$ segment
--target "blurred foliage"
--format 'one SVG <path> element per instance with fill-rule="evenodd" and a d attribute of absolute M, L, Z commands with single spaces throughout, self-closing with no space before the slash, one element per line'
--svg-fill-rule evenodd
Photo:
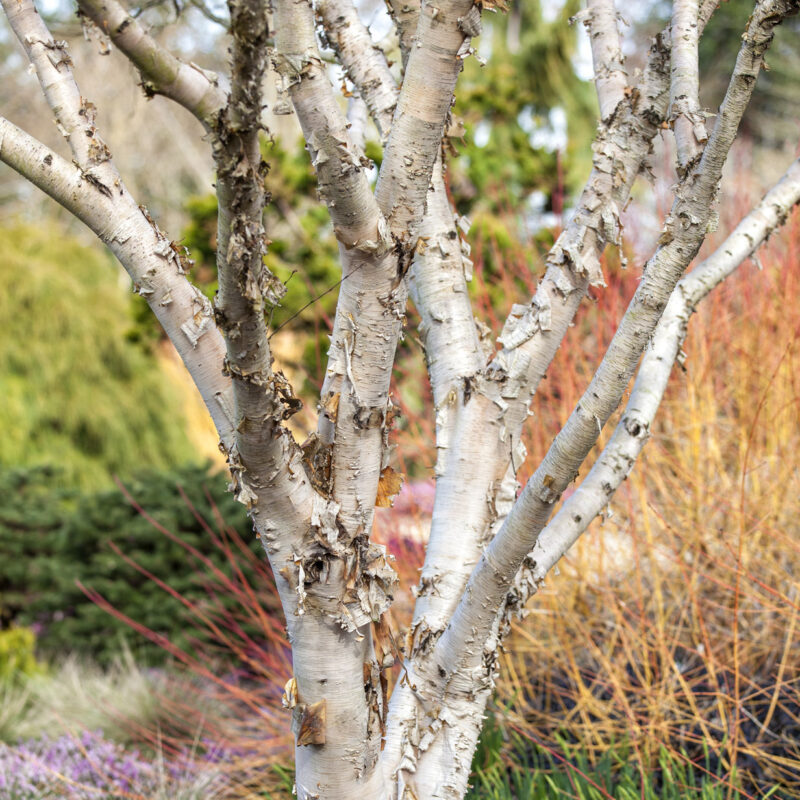
<path fill-rule="evenodd" d="M 11 682 L 20 678 L 33 676 L 44 671 L 44 667 L 37 660 L 35 654 L 35 634 L 30 628 L 13 626 L 5 630 L 0 630 L 0 684 Z"/>
<path fill-rule="evenodd" d="M 210 598 L 196 558 L 154 526 L 128 500 L 119 488 L 83 494 L 59 488 L 59 473 L 41 468 L 0 471 L 0 538 L 5 556 L 0 563 L 0 590 L 5 624 L 34 625 L 39 632 L 39 648 L 45 656 L 75 651 L 92 657 L 102 664 L 111 663 L 120 650 L 121 639 L 127 639 L 138 663 L 161 663 L 167 656 L 162 648 L 133 635 L 128 626 L 94 604 L 79 588 L 77 581 L 98 592 L 119 611 L 190 651 L 200 634 L 186 620 L 192 618 L 182 602 L 126 562 L 110 545 L 169 585 L 185 599 L 202 607 Z M 205 467 L 183 467 L 169 473 L 150 470 L 124 484 L 132 497 L 154 519 L 225 572 L 226 559 L 194 513 L 213 521 L 216 512 L 251 545 L 253 552 L 263 555 L 243 507 L 235 502 L 222 475 L 210 475 Z M 238 566 L 253 578 L 243 558 Z M 216 597 L 216 604 L 234 602 L 228 598 Z M 189 502 L 175 488 L 181 485 Z"/>
<path fill-rule="evenodd" d="M 591 167 L 591 144 L 598 112 L 593 86 L 578 77 L 572 65 L 577 53 L 576 29 L 568 19 L 580 9 L 580 0 L 568 0 L 553 18 L 545 18 L 540 0 L 521 0 L 505 15 L 483 14 L 484 31 L 478 42 L 478 53 L 489 53 L 484 67 L 477 58 L 466 59 L 456 95 L 455 114 L 463 120 L 467 133 L 456 149 L 461 157 L 451 162 L 450 183 L 459 212 L 465 214 L 523 208 L 534 190 L 544 193 L 546 210 L 557 206 L 583 183 Z M 566 141 L 561 141 L 564 131 L 558 131 L 557 116 L 566 119 Z"/>
<path fill-rule="evenodd" d="M 114 473 L 128 474 L 133 467 L 163 467 L 192 457 L 178 398 L 167 385 L 152 352 L 136 341 L 131 313 L 131 299 L 112 260 L 47 227 L 19 226 L 0 230 L 0 286 L 0 316 L 3 332 L 0 341 L 0 426 L 5 434 L 0 441 L 0 467 L 58 463 L 62 482 L 70 485 L 87 487 L 109 484 Z"/>

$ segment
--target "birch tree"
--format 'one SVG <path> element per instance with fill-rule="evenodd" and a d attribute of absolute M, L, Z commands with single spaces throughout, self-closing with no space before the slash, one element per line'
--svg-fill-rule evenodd
<path fill-rule="evenodd" d="M 552 567 L 601 511 L 637 462 L 696 305 L 760 246 L 800 200 L 800 161 L 796 161 L 715 252 L 685 275 L 716 219 L 721 173 L 777 25 L 800 8 L 799 0 L 758 0 L 744 32 L 724 100 L 714 115 L 699 106 L 698 43 L 716 0 L 674 0 L 671 24 L 652 42 L 643 71 L 626 69 L 614 0 L 590 0 L 577 18 L 589 31 L 600 113 L 591 170 L 569 221 L 555 243 L 533 296 L 517 298 L 501 331 L 488 331 L 474 319 L 467 290 L 468 253 L 446 191 L 445 137 L 458 76 L 492 0 L 388 0 L 404 62 L 400 84 L 349 0 L 229 0 L 230 70 L 223 76 L 179 59 L 159 44 L 118 0 L 77 0 L 80 13 L 135 65 L 146 92 L 169 98 L 201 121 L 216 174 L 218 295 L 212 305 L 188 280 L 185 254 L 132 197 L 95 122 L 96 109 L 80 91 L 65 42 L 55 41 L 31 0 L 2 0 L 7 19 L 36 75 L 70 155 L 60 156 L 5 118 L 0 118 L 0 159 L 85 223 L 119 260 L 169 336 L 206 403 L 230 469 L 232 491 L 248 509 L 277 581 L 293 655 L 294 675 L 284 690 L 294 736 L 298 798 L 395 800 L 462 799 L 484 712 L 496 678 L 498 648 Z M 268 319 L 286 288 L 263 264 L 269 233 L 263 227 L 265 165 L 261 156 L 265 84 L 276 82 L 280 111 L 296 113 L 339 246 L 342 278 L 315 431 L 300 445 L 285 424 L 301 403 L 271 357 Z M 603 287 L 602 253 L 621 244 L 620 214 L 660 132 L 674 136 L 677 180 L 658 246 L 642 268 L 641 281 L 585 392 L 524 488 L 517 484 L 530 403 L 590 287 Z M 385 622 L 397 581 L 389 556 L 371 537 L 375 505 L 387 505 L 400 486 L 388 439 L 398 412 L 390 396 L 390 378 L 409 296 L 419 311 L 434 405 L 437 450 L 435 503 L 412 625 L 398 643 Z M 344 113 L 320 50 L 320 35 L 328 42 L 382 136 L 385 154 L 373 188 L 359 130 Z M 567 500 L 557 506 L 635 377 L 632 390 L 607 446 Z M 399 658 L 401 676 L 388 697 L 386 671 Z"/>

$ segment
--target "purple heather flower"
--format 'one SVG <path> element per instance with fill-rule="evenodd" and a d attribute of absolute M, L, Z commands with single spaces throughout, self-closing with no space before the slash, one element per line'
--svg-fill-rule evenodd
<path fill-rule="evenodd" d="M 16 746 L 0 745 L 0 797 L 10 800 L 43 800 L 53 798 L 64 800 L 112 800 L 130 792 L 151 796 L 164 787 L 170 797 L 179 796 L 179 785 L 203 780 L 205 788 L 203 794 L 209 796 L 222 786 L 222 777 L 208 772 L 208 768 L 186 753 L 173 760 L 144 758 L 138 751 L 125 748 L 104 738 L 101 732 L 93 733 L 85 731 L 79 737 L 65 736 L 54 739 L 47 737 L 21 742 Z"/>

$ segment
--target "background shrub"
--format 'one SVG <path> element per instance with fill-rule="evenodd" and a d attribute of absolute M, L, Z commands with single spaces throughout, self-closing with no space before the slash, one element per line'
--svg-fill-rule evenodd
<path fill-rule="evenodd" d="M 140 663 L 157 664 L 167 659 L 164 649 L 133 634 L 128 626 L 94 604 L 81 589 L 79 583 L 101 594 L 116 610 L 190 651 L 204 635 L 186 620 L 197 618 L 187 610 L 187 603 L 200 608 L 210 600 L 207 570 L 198 569 L 198 556 L 206 558 L 226 575 L 232 572 L 225 555 L 214 542 L 205 520 L 224 519 L 257 554 L 260 549 L 244 510 L 227 491 L 224 476 L 211 474 L 207 467 L 186 466 L 171 472 L 150 470 L 125 483 L 124 489 L 116 488 L 83 494 L 58 488 L 58 472 L 42 469 L 0 471 L 0 538 L 5 556 L 0 562 L 0 590 L 3 600 L 3 624 L 32 625 L 39 634 L 40 649 L 46 656 L 73 651 L 92 656 L 102 664 L 109 664 L 125 639 Z M 131 502 L 126 493 L 154 520 L 199 555 L 194 555 L 155 526 Z M 256 581 L 250 561 L 242 558 L 238 566 L 245 580 Z M 130 562 L 171 586 L 173 596 Z M 215 596 L 215 606 L 234 601 Z"/>
<path fill-rule="evenodd" d="M 59 465 L 61 482 L 85 488 L 110 485 L 114 474 L 129 475 L 131 466 L 163 468 L 195 458 L 188 438 L 179 395 L 164 377 L 154 351 L 136 338 L 129 281 L 108 256 L 67 237 L 51 224 L 38 227 L 20 225 L 0 230 L 0 315 L 3 331 L 0 341 L 0 428 L 0 466 Z"/>

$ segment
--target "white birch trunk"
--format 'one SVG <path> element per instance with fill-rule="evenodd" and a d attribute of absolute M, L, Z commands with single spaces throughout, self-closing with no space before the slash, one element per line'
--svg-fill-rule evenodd
<path fill-rule="evenodd" d="M 682 280 L 711 223 L 719 176 L 777 23 L 798 9 L 798 0 L 757 1 L 727 93 L 709 138 L 699 103 L 698 42 L 716 0 L 675 0 L 670 36 L 657 36 L 642 78 L 626 73 L 613 0 L 591 0 L 579 17 L 589 29 L 601 116 L 591 173 L 572 219 L 547 257 L 547 271 L 530 302 L 513 307 L 492 360 L 488 334 L 476 326 L 466 289 L 471 264 L 447 195 L 443 142 L 461 62 L 480 29 L 480 6 L 469 0 L 390 2 L 404 61 L 400 87 L 350 0 L 319 0 L 316 8 L 327 38 L 360 96 L 345 117 L 319 52 L 311 0 L 275 0 L 273 60 L 280 86 L 279 110 L 297 114 L 339 244 L 342 281 L 315 433 L 300 447 L 283 423 L 299 406 L 287 379 L 273 370 L 264 311 L 279 302 L 284 288 L 264 266 L 264 198 L 259 138 L 269 31 L 266 7 L 257 0 L 231 0 L 231 69 L 229 81 L 175 57 L 156 42 L 117 0 L 78 0 L 82 10 L 138 68 L 147 91 L 173 99 L 203 122 L 217 171 L 219 292 L 214 308 L 186 278 L 181 253 L 130 196 L 94 123 L 94 108 L 80 94 L 64 44 L 53 40 L 30 0 L 1 0 L 73 155 L 71 164 L 1 117 L 0 158 L 87 224 L 121 261 L 180 353 L 215 420 L 238 499 L 247 506 L 276 576 L 293 652 L 294 674 L 284 693 L 296 738 L 297 795 L 302 799 L 459 800 L 464 796 L 485 706 L 494 685 L 497 645 L 545 575 L 603 507 L 636 461 L 657 410 L 691 313 L 702 298 L 765 240 L 800 198 L 798 162 L 714 254 Z M 680 181 L 658 248 L 590 385 L 518 499 L 516 473 L 525 455 L 521 442 L 529 404 L 590 285 L 603 285 L 600 258 L 607 243 L 620 244 L 619 216 L 658 132 L 673 123 Z M 437 486 L 430 537 L 402 673 L 385 716 L 385 675 L 391 659 L 384 641 L 373 642 L 373 630 L 389 607 L 396 578 L 383 548 L 370 540 L 375 506 L 389 504 L 401 481 L 390 465 L 389 435 L 395 415 L 388 388 L 409 294 L 419 311 L 436 414 Z M 597 463 L 557 515 L 547 520 L 619 402 L 643 352 L 639 373 L 622 420 Z M 362 100 L 386 146 L 376 191 L 367 181 Z"/>

